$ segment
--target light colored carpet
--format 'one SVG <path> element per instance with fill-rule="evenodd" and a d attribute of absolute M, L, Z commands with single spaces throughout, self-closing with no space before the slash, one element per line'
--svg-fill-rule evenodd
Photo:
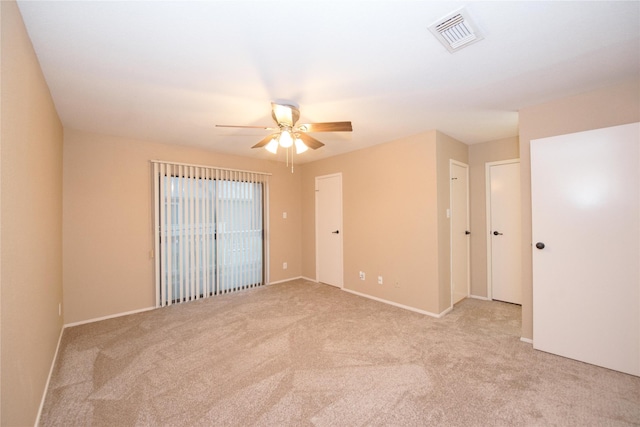
<path fill-rule="evenodd" d="M 326 285 L 299 280 L 66 329 L 41 418 L 43 426 L 212 426 L 426 426 L 507 426 L 524 425 L 619 426 L 640 425 L 640 378 L 533 350 L 531 345 L 520 341 L 520 307 L 509 304 L 469 299 L 461 302 L 444 318 L 436 319 L 359 297 Z"/>

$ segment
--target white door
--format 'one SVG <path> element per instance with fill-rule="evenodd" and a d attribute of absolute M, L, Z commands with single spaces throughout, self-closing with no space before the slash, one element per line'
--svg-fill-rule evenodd
<path fill-rule="evenodd" d="M 319 282 L 343 288 L 343 241 L 342 218 L 342 177 L 340 173 L 332 175 L 316 177 L 316 275 Z"/>
<path fill-rule="evenodd" d="M 488 163 L 486 167 L 487 179 L 487 221 L 489 234 L 487 238 L 488 242 L 488 281 L 489 295 L 491 299 L 517 304 L 522 304 L 521 279 L 521 211 L 520 182 L 520 164 L 518 159 L 506 161 Z"/>
<path fill-rule="evenodd" d="M 469 296 L 469 240 L 470 236 L 469 225 L 468 190 L 468 165 L 450 160 L 450 178 L 451 232 L 451 277 L 452 305 Z"/>
<path fill-rule="evenodd" d="M 626 125 L 535 140 L 531 141 L 533 263 L 533 332 L 534 348 L 634 375 L 640 374 L 640 123 Z"/>

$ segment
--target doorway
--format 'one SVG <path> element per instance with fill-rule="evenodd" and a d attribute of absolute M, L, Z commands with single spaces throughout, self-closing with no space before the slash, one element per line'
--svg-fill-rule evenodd
<path fill-rule="evenodd" d="M 316 277 L 319 282 L 342 288 L 343 284 L 343 240 L 342 217 L 342 174 L 338 174 L 315 177 L 316 210 L 315 214 L 316 230 Z"/>
<path fill-rule="evenodd" d="M 468 165 L 458 162 L 454 160 L 450 160 L 450 234 L 451 256 L 451 306 L 468 297 L 470 292 L 469 259 L 469 253 L 470 249 L 469 240 L 470 235 L 469 226 Z"/>
<path fill-rule="evenodd" d="M 486 164 L 487 226 L 488 233 L 487 240 L 487 284 L 489 299 L 518 304 L 522 304 L 521 276 L 521 207 L 520 184 L 520 165 L 519 158 L 496 162 L 490 162 Z"/>

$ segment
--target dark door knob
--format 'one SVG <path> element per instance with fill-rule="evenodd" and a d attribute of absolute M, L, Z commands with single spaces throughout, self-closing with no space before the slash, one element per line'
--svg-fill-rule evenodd
<path fill-rule="evenodd" d="M 337 230 L 335 231 L 331 232 L 334 234 L 339 234 L 339 230 Z"/>
<path fill-rule="evenodd" d="M 498 236 L 498 235 L 502 235 L 504 234 L 497 231 L 495 231 L 494 230 L 493 235 Z"/>
<path fill-rule="evenodd" d="M 465 235 L 467 235 L 471 234 L 471 232 L 467 230 L 466 232 L 465 230 Z"/>
<path fill-rule="evenodd" d="M 537 249 L 541 249 L 540 250 L 545 248 L 545 244 L 541 242 L 537 242 L 535 246 L 536 246 Z"/>

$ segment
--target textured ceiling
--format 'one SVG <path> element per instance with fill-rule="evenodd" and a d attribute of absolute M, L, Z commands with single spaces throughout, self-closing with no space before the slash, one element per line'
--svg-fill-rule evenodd
<path fill-rule="evenodd" d="M 375 1 L 74 1 L 18 1 L 19 6 L 64 127 L 99 133 L 194 146 L 238 155 L 273 158 L 266 150 L 249 148 L 268 133 L 257 129 L 217 129 L 214 124 L 271 125 L 270 101 L 282 98 L 300 104 L 301 122 L 353 121 L 353 133 L 315 133 L 326 146 L 300 155 L 296 161 L 311 161 L 437 128 L 468 145 L 518 135 L 518 109 L 640 76 L 640 1 L 537 2 Z M 464 5 L 483 32 L 485 39 L 451 55 L 427 29 L 430 24 Z"/>

